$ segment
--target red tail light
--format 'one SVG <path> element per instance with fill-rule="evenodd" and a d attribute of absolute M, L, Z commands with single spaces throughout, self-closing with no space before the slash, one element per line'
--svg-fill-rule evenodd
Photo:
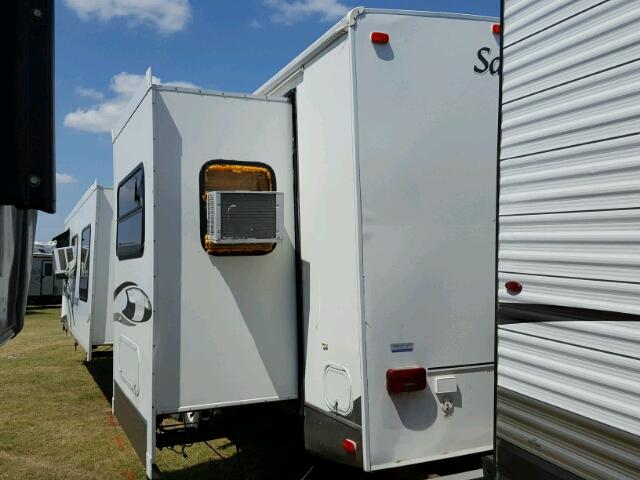
<path fill-rule="evenodd" d="M 426 369 L 422 367 L 412 367 L 410 368 L 388 369 L 386 373 L 387 389 L 390 394 L 397 394 L 405 392 L 419 391 L 426 389 L 427 384 L 426 377 Z"/>
<path fill-rule="evenodd" d="M 523 287 L 521 283 L 516 281 L 508 281 L 505 283 L 505 287 L 508 293 L 512 295 L 516 295 L 520 293 L 521 292 Z"/>
<path fill-rule="evenodd" d="M 493 33 L 498 35 L 501 34 L 502 29 L 501 24 L 493 24 L 492 27 L 492 31 Z"/>
<path fill-rule="evenodd" d="M 342 443 L 342 446 L 345 451 L 350 454 L 355 454 L 357 450 L 357 443 L 354 441 L 350 439 L 344 439 Z"/>
<path fill-rule="evenodd" d="M 389 41 L 389 36 L 387 33 L 381 32 L 372 32 L 370 37 L 372 42 L 372 43 L 383 44 L 387 44 Z"/>

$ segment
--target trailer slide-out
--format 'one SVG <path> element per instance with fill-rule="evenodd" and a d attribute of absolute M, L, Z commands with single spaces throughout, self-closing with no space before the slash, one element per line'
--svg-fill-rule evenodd
<path fill-rule="evenodd" d="M 504 28 L 501 121 L 498 296 L 497 468 L 500 479 L 522 480 L 537 479 L 640 479 L 640 2 L 619 0 L 552 1 L 508 0 L 504 2 Z"/>

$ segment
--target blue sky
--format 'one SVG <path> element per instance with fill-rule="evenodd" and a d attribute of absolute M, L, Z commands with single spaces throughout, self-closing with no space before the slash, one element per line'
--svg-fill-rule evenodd
<path fill-rule="evenodd" d="M 45 242 L 62 231 L 64 218 L 95 178 L 102 185 L 112 185 L 112 154 L 109 128 L 135 89 L 148 65 L 162 82 L 191 84 L 210 89 L 240 92 L 252 92 L 338 20 L 348 9 L 357 6 L 470 13 L 499 16 L 499 0 L 374 0 L 370 2 L 338 0 L 253 0 L 233 1 L 211 0 L 56 0 L 56 143 L 57 165 L 57 211 L 55 215 L 39 214 L 36 239 Z"/>

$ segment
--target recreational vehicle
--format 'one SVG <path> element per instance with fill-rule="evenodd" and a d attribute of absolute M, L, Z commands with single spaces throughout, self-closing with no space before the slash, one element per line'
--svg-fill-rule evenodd
<path fill-rule="evenodd" d="M 151 72 L 113 133 L 116 236 L 114 274 L 114 411 L 151 477 L 157 448 L 164 445 L 162 424 L 168 416 L 250 404 L 300 399 L 304 402 L 306 447 L 312 452 L 368 471 L 429 461 L 478 457 L 492 448 L 494 319 L 496 135 L 498 82 L 496 72 L 483 68 L 481 60 L 498 50 L 494 19 L 470 16 L 356 9 L 251 96 L 152 84 Z M 425 45 L 447 44 L 447 49 L 425 52 Z"/>
<path fill-rule="evenodd" d="M 100 186 L 95 182 L 85 193 L 66 218 L 64 222 L 65 232 L 71 240 L 71 246 L 54 250 L 56 273 L 63 278 L 63 295 L 61 311 L 61 318 L 63 325 L 73 336 L 78 344 L 85 350 L 87 361 L 91 361 L 94 347 L 112 344 L 113 331 L 111 310 L 112 302 L 108 300 L 111 293 L 112 257 L 113 188 Z"/>
<path fill-rule="evenodd" d="M 545 2 L 508 0 L 504 2 L 503 75 L 501 93 L 498 310 L 497 323 L 498 358 L 496 452 L 499 479 L 640 479 L 640 121 L 640 3 L 636 1 L 568 1 Z"/>
<path fill-rule="evenodd" d="M 291 104 L 283 98 L 222 93 L 155 85 L 149 69 L 145 86 L 133 101 L 131 109 L 113 133 L 115 208 L 114 270 L 116 279 L 109 298 L 114 299 L 114 377 L 113 410 L 151 477 L 156 453 L 156 431 L 167 416 L 241 405 L 291 400 L 297 397 L 294 236 Z"/>
<path fill-rule="evenodd" d="M 54 275 L 52 252 L 54 245 L 40 242 L 34 242 L 27 302 L 30 304 L 59 304 L 61 300 L 63 281 Z"/>
<path fill-rule="evenodd" d="M 296 236 L 298 317 L 302 355 L 305 444 L 310 452 L 369 471 L 431 461 L 476 457 L 492 448 L 494 325 L 496 139 L 498 107 L 499 31 L 498 19 L 461 15 L 357 8 L 255 92 L 275 101 L 283 95 L 292 101 L 295 133 Z"/>

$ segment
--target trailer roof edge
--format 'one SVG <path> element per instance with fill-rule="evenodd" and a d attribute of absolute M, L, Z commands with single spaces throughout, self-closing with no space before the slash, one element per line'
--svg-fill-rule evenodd
<path fill-rule="evenodd" d="M 111 186 L 106 187 L 98 184 L 97 179 L 94 180 L 94 181 L 84 193 L 78 202 L 74 206 L 70 212 L 66 216 L 63 223 L 65 230 L 67 229 L 67 225 L 70 220 L 77 212 L 80 208 L 88 199 L 93 193 L 99 190 L 113 190 L 113 187 Z"/>
<path fill-rule="evenodd" d="M 133 96 L 117 123 L 111 130 L 112 144 L 114 143 L 132 116 L 146 96 L 147 92 L 152 88 L 153 82 L 153 76 L 151 67 L 148 67 L 145 73 L 145 79 L 144 83 L 140 88 Z"/>
<path fill-rule="evenodd" d="M 253 93 L 257 95 L 269 95 L 304 68 L 304 66 L 334 41 L 347 32 L 350 27 L 356 24 L 358 17 L 364 14 L 375 14 L 398 15 L 430 17 L 478 21 L 497 22 L 501 21 L 498 17 L 484 16 L 469 14 L 422 11 L 367 8 L 360 6 L 349 11 L 344 18 L 337 23 L 257 89 Z"/>
<path fill-rule="evenodd" d="M 266 82 L 257 89 L 253 94 L 262 95 L 269 95 L 274 89 L 300 70 L 301 67 L 323 50 L 336 39 L 347 33 L 349 27 L 355 24 L 358 16 L 365 12 L 365 7 L 356 7 L 348 12 L 345 17 L 337 23 L 280 70 Z"/>

